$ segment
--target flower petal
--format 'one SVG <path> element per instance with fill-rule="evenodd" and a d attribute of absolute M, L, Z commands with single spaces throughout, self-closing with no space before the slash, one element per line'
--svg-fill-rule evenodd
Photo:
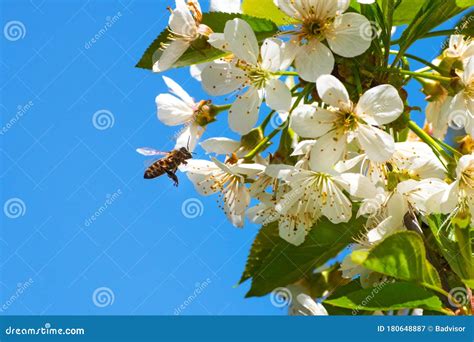
<path fill-rule="evenodd" d="M 158 58 L 154 57 L 162 50 L 159 50 L 154 54 L 153 59 L 154 62 L 153 67 L 153 72 L 162 72 L 171 68 L 176 61 L 181 57 L 188 48 L 190 46 L 190 42 L 182 40 L 174 40 L 167 46 Z"/>
<path fill-rule="evenodd" d="M 337 116 L 336 114 L 323 108 L 305 104 L 297 107 L 293 112 L 290 118 L 290 126 L 300 137 L 309 138 L 316 138 L 325 134 L 334 127 L 334 121 Z"/>
<path fill-rule="evenodd" d="M 341 56 L 350 58 L 360 55 L 366 51 L 370 47 L 374 32 L 370 22 L 363 15 L 356 13 L 345 13 L 334 20 L 333 32 L 326 37 L 328 44 L 332 51 Z"/>
<path fill-rule="evenodd" d="M 262 61 L 261 65 L 263 69 L 270 71 L 277 71 L 280 69 L 281 61 L 281 47 L 283 43 L 280 39 L 272 38 L 267 38 L 262 44 L 260 53 L 261 55 Z"/>
<path fill-rule="evenodd" d="M 327 194 L 327 199 L 323 202 L 322 209 L 322 214 L 328 218 L 332 223 L 338 223 L 345 222 L 349 221 L 352 216 L 352 205 L 350 201 L 338 187 L 331 181 L 326 181 L 326 189 L 323 188 L 322 191 Z"/>
<path fill-rule="evenodd" d="M 175 149 L 182 147 L 186 147 L 191 153 L 195 149 L 197 142 L 200 138 L 204 132 L 204 128 L 194 123 L 187 126 L 180 132 L 178 138 L 177 136 L 176 142 Z"/>
<path fill-rule="evenodd" d="M 190 106 L 180 99 L 170 94 L 161 94 L 156 97 L 157 113 L 158 119 L 166 125 L 173 126 L 183 124 L 187 122 L 192 118 L 194 114 L 194 110 Z"/>
<path fill-rule="evenodd" d="M 291 217 L 284 217 L 280 219 L 279 224 L 279 236 L 287 242 L 296 246 L 300 245 L 304 242 L 307 232 L 306 230 L 307 228 L 304 223 L 290 216 Z"/>
<path fill-rule="evenodd" d="M 211 95 L 218 96 L 228 94 L 242 87 L 246 79 L 245 74 L 241 69 L 235 67 L 233 64 L 225 62 L 215 62 L 205 67 L 201 74 L 203 88 Z"/>
<path fill-rule="evenodd" d="M 247 22 L 236 17 L 235 19 L 227 21 L 224 30 L 225 39 L 228 43 L 230 51 L 238 58 L 254 65 L 257 64 L 259 53 L 258 42 L 254 32 Z"/>
<path fill-rule="evenodd" d="M 392 136 L 385 132 L 377 128 L 371 126 L 365 125 L 359 125 L 357 132 L 357 138 L 361 146 L 366 153 L 369 159 L 375 162 L 383 162 L 389 159 L 393 154 L 395 150 L 395 144 Z"/>
<path fill-rule="evenodd" d="M 214 137 L 216 138 L 211 138 L 204 141 L 200 144 L 203 149 L 208 153 L 223 154 L 230 154 L 234 152 L 240 148 L 241 143 L 238 141 L 223 137 Z"/>
<path fill-rule="evenodd" d="M 163 79 L 168 88 L 171 93 L 177 96 L 185 102 L 188 106 L 192 108 L 195 104 L 194 100 L 192 98 L 180 85 L 170 78 L 163 75 Z"/>
<path fill-rule="evenodd" d="M 277 79 L 272 79 L 267 82 L 265 89 L 265 94 L 266 104 L 272 109 L 278 111 L 287 112 L 290 110 L 292 98 L 291 93 L 287 86 L 281 81 Z"/>
<path fill-rule="evenodd" d="M 316 140 L 304 140 L 300 142 L 294 147 L 293 151 L 290 156 L 296 156 L 305 155 L 310 152 L 312 147 L 316 142 Z"/>
<path fill-rule="evenodd" d="M 379 85 L 365 92 L 361 97 L 355 109 L 356 114 L 369 124 L 374 125 L 383 125 L 394 121 L 400 116 L 404 109 L 404 105 L 402 100 L 399 95 L 398 91 L 391 85 Z"/>
<path fill-rule="evenodd" d="M 426 109 L 426 119 L 431 125 L 432 131 L 432 135 L 439 139 L 443 140 L 447 132 L 449 124 L 449 109 L 453 98 L 449 96 L 448 97 L 435 101 L 428 102 Z"/>
<path fill-rule="evenodd" d="M 301 20 L 303 19 L 300 12 L 296 9 L 294 5 L 298 0 L 274 0 L 274 3 L 278 8 L 289 16 L 296 19 Z"/>
<path fill-rule="evenodd" d="M 337 108 L 345 110 L 350 110 L 352 105 L 347 91 L 344 85 L 335 77 L 331 75 L 323 75 L 317 79 L 316 84 L 317 89 L 318 93 L 321 98 L 325 103 Z"/>
<path fill-rule="evenodd" d="M 241 13 L 241 0 L 228 0 L 224 1 L 220 0 L 210 0 L 210 12 L 214 12 L 235 13 Z"/>
<path fill-rule="evenodd" d="M 185 1 L 183 0 L 176 0 L 176 9 L 173 10 L 169 20 L 169 26 L 172 32 L 178 33 L 180 35 L 191 37 L 195 36 L 197 32 L 196 22 L 195 21 Z"/>
<path fill-rule="evenodd" d="M 315 82 L 320 76 L 331 73 L 334 67 L 334 57 L 331 51 L 323 44 L 316 40 L 315 40 L 307 44 L 299 47 L 295 59 L 295 66 L 301 78 L 306 81 L 311 82 Z"/>
<path fill-rule="evenodd" d="M 289 314 L 295 316 L 327 316 L 328 312 L 322 304 L 315 302 L 313 298 L 303 293 L 299 293 L 296 297 L 291 305 L 289 309 Z"/>
<path fill-rule="evenodd" d="M 211 33 L 208 38 L 208 43 L 212 46 L 220 50 L 227 51 L 229 50 L 229 46 L 227 42 L 223 33 Z"/>
<path fill-rule="evenodd" d="M 229 110 L 229 126 L 233 131 L 243 135 L 247 134 L 255 125 L 258 119 L 258 115 L 260 106 L 262 101 L 257 89 L 250 87 L 246 93 L 238 97 Z"/>
<path fill-rule="evenodd" d="M 363 175 L 355 173 L 343 173 L 338 178 L 342 180 L 341 184 L 351 196 L 357 197 L 362 199 L 375 197 L 377 193 L 377 189 L 375 185 L 371 182 L 369 178 Z"/>
<path fill-rule="evenodd" d="M 332 131 L 319 138 L 311 150 L 310 157 L 310 166 L 313 171 L 328 172 L 332 172 L 334 166 L 342 157 L 345 151 L 347 142 L 347 137 L 342 133 L 336 131 Z"/>

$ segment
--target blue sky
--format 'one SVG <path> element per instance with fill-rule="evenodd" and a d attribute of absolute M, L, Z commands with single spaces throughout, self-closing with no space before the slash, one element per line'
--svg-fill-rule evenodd
<path fill-rule="evenodd" d="M 285 314 L 285 310 L 273 307 L 268 298 L 243 299 L 249 284 L 236 287 L 257 227 L 248 223 L 244 229 L 233 229 L 217 206 L 215 197 L 200 198 L 184 175 L 177 190 L 167 178 L 150 181 L 142 180 L 145 158 L 135 152 L 136 147 L 151 146 L 161 150 L 171 150 L 176 128 L 163 126 L 156 118 L 155 95 L 166 91 L 161 76 L 133 67 L 147 46 L 166 25 L 168 16 L 166 6 L 174 6 L 171 1 L 124 0 L 112 1 L 76 1 L 2 0 L 0 4 L 0 25 L 5 29 L 0 39 L 0 110 L 2 127 L 0 155 L 1 206 L 11 208 L 0 216 L 0 314 L 115 314 L 170 315 L 180 308 L 180 314 Z M 191 79 L 187 69 L 171 70 L 167 75 L 178 81 L 195 99 L 208 98 L 195 80 Z M 442 39 L 430 39 L 415 47 L 425 59 L 437 56 Z M 185 217 L 182 212 L 183 203 L 196 198 L 202 203 L 201 215 L 194 218 Z M 231 136 L 224 117 L 209 130 L 208 136 Z M 418 83 L 409 87 L 411 105 L 423 105 Z M 20 37 L 6 31 L 7 25 L 20 27 Z M 108 23 L 110 27 L 94 42 L 90 41 Z M 95 124 L 93 117 L 105 119 L 105 127 Z M 200 294 L 190 302 L 185 300 L 196 292 L 200 288 Z M 201 149 L 197 149 L 198 158 L 206 158 Z"/>

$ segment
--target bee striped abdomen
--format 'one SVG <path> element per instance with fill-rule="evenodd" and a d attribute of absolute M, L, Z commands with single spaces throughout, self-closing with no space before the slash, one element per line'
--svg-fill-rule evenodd
<path fill-rule="evenodd" d="M 145 179 L 151 179 L 156 178 L 166 173 L 173 181 L 176 187 L 178 184 L 178 179 L 176 174 L 178 167 L 182 164 L 186 164 L 186 160 L 191 158 L 192 155 L 186 148 L 182 147 L 182 148 L 174 150 L 168 153 L 165 157 L 161 159 L 156 161 L 146 169 L 144 176 Z"/>
<path fill-rule="evenodd" d="M 163 159 L 157 161 L 148 167 L 145 172 L 144 177 L 146 179 L 152 179 L 160 176 L 164 174 L 166 169 L 165 165 L 163 165 L 165 160 Z"/>

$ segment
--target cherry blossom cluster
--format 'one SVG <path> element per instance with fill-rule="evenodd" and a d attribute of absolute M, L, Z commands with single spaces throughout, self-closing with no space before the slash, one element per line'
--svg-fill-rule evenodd
<path fill-rule="evenodd" d="M 159 120 L 166 125 L 181 126 L 176 146 L 194 149 L 211 123 L 227 113 L 228 127 L 241 138 L 212 137 L 199 143 L 206 153 L 213 156 L 209 159 L 191 159 L 179 169 L 186 173 L 198 192 L 205 196 L 219 194 L 220 204 L 231 224 L 241 228 L 247 219 L 258 224 L 277 222 L 281 238 L 294 245 L 301 245 L 312 228 L 323 218 L 335 224 L 347 222 L 356 217 L 366 217 L 366 232 L 354 249 L 368 249 L 391 233 L 407 229 L 407 220 L 413 217 L 435 213 L 454 215 L 459 212 L 474 213 L 474 155 L 470 151 L 452 158 L 456 163 L 449 162 L 439 151 L 449 127 L 457 126 L 474 137 L 474 44 L 467 36 L 455 35 L 450 37 L 449 45 L 436 60 L 423 83 L 423 90 L 427 96 L 426 121 L 424 128 L 409 126 L 403 116 L 409 113 L 406 95 L 402 89 L 390 84 L 375 84 L 359 92 L 357 98 L 351 97 L 344 81 L 334 71 L 337 57 L 347 60 L 364 54 L 370 47 L 372 38 L 362 33 L 372 24 L 362 14 L 347 12 L 350 0 L 273 0 L 279 9 L 292 19 L 291 27 L 283 27 L 277 36 L 259 41 L 251 26 L 243 19 L 235 18 L 226 22 L 223 32 L 214 32 L 201 22 L 201 10 L 197 1 L 176 0 L 176 8 L 172 10 L 169 25 L 173 38 L 152 68 L 157 72 L 165 71 L 175 63 L 194 40 L 204 36 L 213 47 L 222 51 L 224 57 L 191 67 L 191 74 L 200 81 L 204 90 L 212 97 L 223 96 L 231 103 L 215 107 L 210 100 L 196 101 L 179 85 L 168 77 L 163 78 L 170 92 L 156 97 Z M 347 257 L 341 265 L 344 277 L 351 278 L 359 274 L 363 282 L 371 273 Z M 270 153 L 266 150 L 272 140 L 283 134 L 290 149 L 278 149 Z M 455 86 L 437 81 L 440 70 L 451 70 L 457 81 Z M 395 135 L 392 126 L 397 121 L 412 129 L 405 140 Z M 305 298 L 301 298 L 304 307 L 315 314 L 324 314 L 324 309 Z M 264 135 L 262 129 L 276 115 L 281 122 L 270 135 Z M 231 12 L 238 12 L 239 5 L 230 1 Z M 283 146 L 280 140 L 272 146 Z"/>

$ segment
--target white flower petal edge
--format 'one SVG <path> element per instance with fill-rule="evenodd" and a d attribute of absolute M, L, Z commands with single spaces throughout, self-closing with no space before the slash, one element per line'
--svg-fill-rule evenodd
<path fill-rule="evenodd" d="M 356 13 L 344 13 L 334 21 L 333 31 L 327 35 L 327 41 L 332 51 L 341 56 L 350 58 L 360 55 L 366 51 L 370 47 L 373 33 L 371 23 L 363 15 Z"/>
<path fill-rule="evenodd" d="M 324 102 L 336 108 L 346 111 L 352 110 L 352 102 L 350 101 L 348 93 L 344 85 L 335 77 L 331 75 L 325 75 L 320 77 L 319 77 L 316 84 L 318 93 L 323 101 Z"/>
<path fill-rule="evenodd" d="M 170 68 L 184 53 L 188 49 L 192 42 L 199 37 L 199 33 L 200 23 L 196 21 L 188 6 L 184 0 L 176 0 L 176 8 L 173 10 L 168 23 L 172 38 L 172 42 L 167 45 L 163 51 L 159 50 L 153 55 L 153 66 L 152 68 L 154 72 L 162 72 Z M 195 9 L 200 12 L 199 4 L 195 1 Z"/>
<path fill-rule="evenodd" d="M 227 21 L 224 30 L 224 34 L 225 40 L 228 44 L 228 48 L 237 58 L 253 64 L 257 64 L 259 53 L 259 48 L 257 39 L 254 32 L 248 23 L 241 19 L 235 17 L 235 19 Z"/>
<path fill-rule="evenodd" d="M 379 85 L 365 92 L 361 97 L 355 109 L 356 114 L 369 124 L 372 125 L 383 125 L 394 121 L 401 115 L 404 109 L 404 105 L 396 89 L 391 85 Z"/>
<path fill-rule="evenodd" d="M 216 138 L 211 138 L 204 141 L 200 143 L 201 146 L 208 154 L 211 153 L 227 155 L 232 153 L 238 150 L 242 144 L 238 141 L 223 137 L 214 137 Z"/>
<path fill-rule="evenodd" d="M 210 11 L 213 12 L 235 13 L 241 13 L 241 0 L 225 0 L 227 1 L 219 0 L 210 0 Z"/>

